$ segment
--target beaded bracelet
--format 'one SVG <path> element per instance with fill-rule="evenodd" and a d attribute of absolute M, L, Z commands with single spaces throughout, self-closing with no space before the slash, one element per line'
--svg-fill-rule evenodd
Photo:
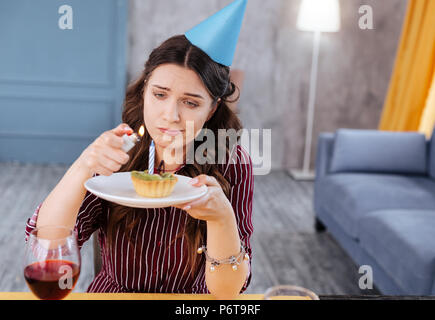
<path fill-rule="evenodd" d="M 208 253 L 206 246 L 201 246 L 203 247 L 198 248 L 197 253 L 200 254 L 205 253 L 206 261 L 212 262 L 211 263 L 210 271 L 212 272 L 215 271 L 216 267 L 217 267 L 223 264 L 231 264 L 232 266 L 232 270 L 235 271 L 238 269 L 238 265 L 240 265 L 241 261 L 239 261 L 242 256 L 244 260 L 249 261 L 249 256 L 244 246 L 242 245 L 241 244 L 241 249 L 238 255 L 236 256 L 230 256 L 230 257 L 226 259 L 220 260 L 215 259 L 209 256 Z"/>

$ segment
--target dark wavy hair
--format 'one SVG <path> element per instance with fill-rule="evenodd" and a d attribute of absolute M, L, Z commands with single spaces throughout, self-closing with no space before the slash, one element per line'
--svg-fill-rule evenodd
<path fill-rule="evenodd" d="M 214 152 L 209 150 L 205 156 L 212 159 L 219 154 L 225 154 L 228 160 L 231 148 L 229 139 L 218 139 L 218 129 L 233 129 L 238 132 L 243 127 L 237 115 L 227 106 L 227 102 L 234 102 L 228 100 L 238 89 L 230 79 L 230 68 L 214 61 L 203 51 L 190 43 L 184 35 L 178 35 L 168 39 L 152 51 L 141 75 L 132 83 L 128 86 L 123 107 L 122 121 L 130 126 L 136 133 L 143 123 L 144 92 L 148 80 L 155 69 L 164 64 L 175 64 L 193 70 L 199 76 L 213 100 L 211 108 L 218 102 L 218 106 L 212 117 L 204 124 L 203 129 L 212 130 L 216 139 Z M 109 246 L 113 245 L 115 234 L 119 227 L 125 234 L 131 242 L 131 231 L 138 224 L 141 214 L 132 214 L 140 209 L 132 208 L 109 203 L 111 211 L 107 226 L 107 237 Z M 197 257 L 197 248 L 205 241 L 206 229 L 205 221 L 195 219 L 188 215 L 186 226 L 183 231 L 176 235 L 171 244 L 178 238 L 184 236 L 187 242 L 189 252 L 188 259 L 191 273 L 198 268 L 200 261 Z M 189 161 L 177 174 L 193 177 L 204 174 L 215 177 L 221 186 L 225 194 L 229 198 L 230 187 L 229 183 L 219 170 L 216 161 L 208 161 L 204 164 Z M 130 151 L 130 161 L 120 168 L 121 172 L 147 169 L 148 157 L 148 150 L 152 139 L 146 129 L 142 140 Z M 193 144 L 194 154 L 199 143 L 195 140 Z M 219 153 L 219 149 L 223 149 L 225 153 Z M 225 144 L 218 145 L 221 140 Z"/>

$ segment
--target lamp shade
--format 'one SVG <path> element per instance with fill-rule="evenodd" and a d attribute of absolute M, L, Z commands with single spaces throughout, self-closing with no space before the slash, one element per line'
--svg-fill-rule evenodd
<path fill-rule="evenodd" d="M 338 0 L 302 0 L 297 21 L 297 28 L 303 31 L 336 32 L 340 30 L 340 8 Z"/>

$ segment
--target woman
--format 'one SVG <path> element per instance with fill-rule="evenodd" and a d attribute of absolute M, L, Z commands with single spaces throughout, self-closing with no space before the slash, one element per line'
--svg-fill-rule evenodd
<path fill-rule="evenodd" d="M 232 299 L 247 288 L 251 278 L 250 260 L 242 259 L 235 271 L 230 264 L 221 264 L 216 269 L 212 267 L 205 255 L 221 261 L 244 251 L 251 257 L 250 237 L 253 231 L 251 215 L 252 211 L 253 181 L 252 163 L 248 153 L 238 144 L 230 146 L 227 140 L 224 145 L 218 141 L 218 129 L 241 129 L 240 120 L 227 106 L 226 101 L 237 90 L 229 78 L 229 68 L 213 61 L 208 55 L 188 41 L 184 35 L 171 37 L 152 52 L 139 79 L 128 87 L 122 116 L 123 124 L 112 130 L 105 132 L 87 147 L 28 221 L 26 231 L 27 235 L 33 228 L 45 225 L 65 225 L 76 230 L 80 247 L 98 229 L 102 256 L 102 268 L 88 288 L 88 292 L 153 292 L 210 293 L 219 299 Z M 205 185 L 209 188 L 207 194 L 197 200 L 174 207 L 154 209 L 138 209 L 120 206 L 106 201 L 86 191 L 83 185 L 86 180 L 95 175 L 108 175 L 119 171 L 146 170 L 148 165 L 148 149 L 152 138 L 156 144 L 156 164 L 164 162 L 164 171 L 197 178 L 192 183 L 197 187 Z M 213 131 L 216 141 L 214 150 L 208 150 L 202 154 L 209 160 L 224 150 L 225 163 L 187 161 L 188 150 L 197 150 L 199 144 L 196 137 L 205 130 Z M 139 129 L 144 122 L 146 130 L 144 137 L 127 155 L 122 149 L 122 135 Z M 179 156 L 172 159 L 164 149 L 173 148 Z M 193 124 L 194 136 L 188 134 L 188 123 Z M 204 245 L 206 253 L 198 254 L 198 248 Z"/>

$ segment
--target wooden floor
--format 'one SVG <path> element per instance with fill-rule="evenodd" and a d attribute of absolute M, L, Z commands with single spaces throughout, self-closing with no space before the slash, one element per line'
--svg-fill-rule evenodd
<path fill-rule="evenodd" d="M 314 229 L 314 214 L 312 206 L 313 182 L 295 182 L 284 171 L 276 171 L 264 176 L 255 176 L 253 215 L 254 233 L 252 239 L 253 254 L 252 267 L 253 279 L 246 293 L 264 293 L 267 288 L 279 284 L 292 284 L 308 288 L 321 295 L 362 294 L 380 294 L 375 290 L 359 290 L 358 285 L 359 276 L 358 268 L 327 232 L 316 233 Z M 0 291 L 28 291 L 22 273 L 23 268 L 24 234 L 26 220 L 30 217 L 38 204 L 42 202 L 66 171 L 68 167 L 60 165 L 37 165 L 13 163 L 0 163 L 0 201 L 2 205 L 0 211 Z M 93 278 L 92 242 L 90 241 L 82 248 L 82 271 L 74 292 L 84 292 Z"/>

